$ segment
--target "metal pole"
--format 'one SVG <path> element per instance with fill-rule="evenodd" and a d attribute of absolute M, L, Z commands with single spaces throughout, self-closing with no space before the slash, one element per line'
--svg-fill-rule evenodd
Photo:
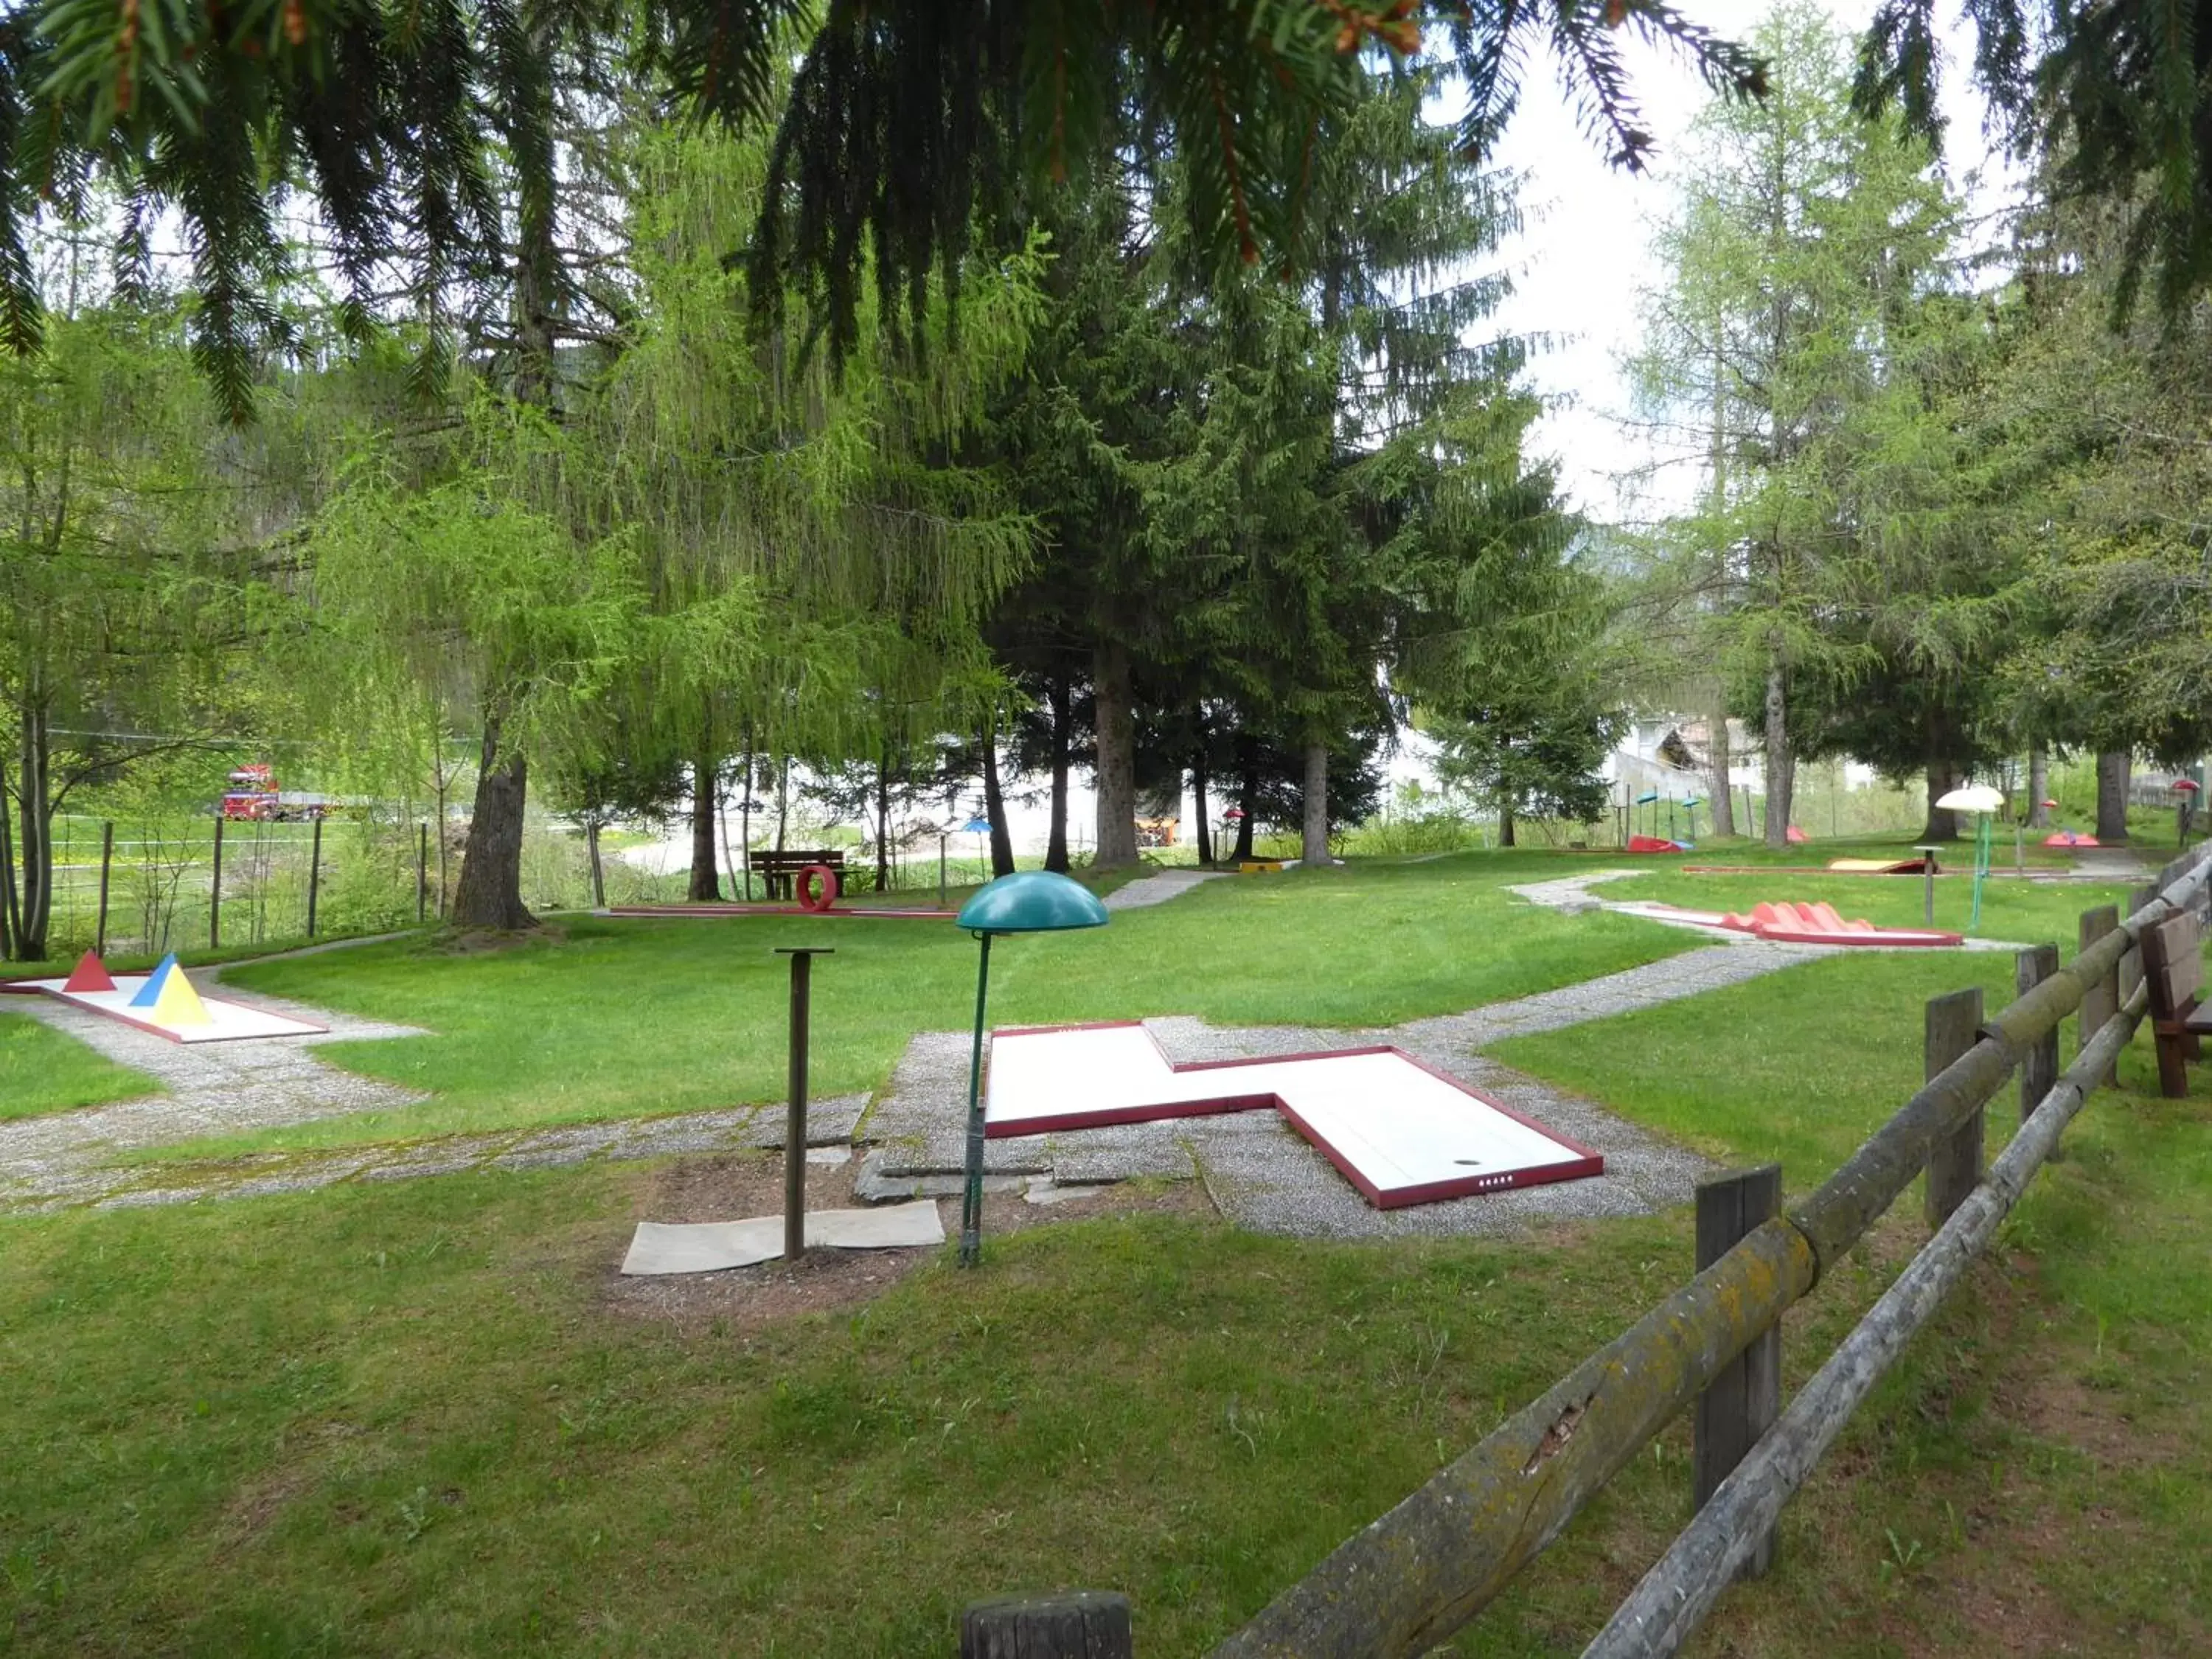
<path fill-rule="evenodd" d="M 939 902 L 940 909 L 947 908 L 947 837 L 940 833 L 939 841 Z"/>
<path fill-rule="evenodd" d="M 830 947 L 779 947 L 777 952 L 791 957 L 787 1121 L 785 1146 L 784 1258 L 795 1262 L 805 1252 L 806 1115 L 811 1006 L 811 960 L 814 955 L 835 953 Z"/>
<path fill-rule="evenodd" d="M 323 824 L 321 817 L 317 815 L 312 821 L 310 868 L 308 883 L 306 925 L 307 937 L 312 940 L 316 936 L 320 848 Z"/>
<path fill-rule="evenodd" d="M 214 820 L 213 859 L 210 903 L 210 950 L 220 949 L 219 917 L 224 820 L 219 812 Z"/>
<path fill-rule="evenodd" d="M 974 1267 L 979 1262 L 985 1127 L 980 1097 L 980 1082 L 987 1001 L 988 958 L 991 934 L 980 934 L 979 975 L 971 1060 L 960 1256 L 961 1267 Z"/>
<path fill-rule="evenodd" d="M 427 867 L 428 828 L 427 822 L 422 822 L 418 827 L 417 896 L 417 921 L 419 925 L 425 921 L 427 908 Z"/>
<path fill-rule="evenodd" d="M 110 887 L 110 873 L 113 838 L 112 821 L 103 821 L 103 841 L 99 890 L 98 913 L 96 925 L 95 953 L 105 956 L 105 933 L 107 917 Z"/>

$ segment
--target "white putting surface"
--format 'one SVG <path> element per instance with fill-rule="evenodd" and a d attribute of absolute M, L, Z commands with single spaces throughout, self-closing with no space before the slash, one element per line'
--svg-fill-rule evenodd
<path fill-rule="evenodd" d="M 1495 1102 L 1389 1048 L 1178 1067 L 1170 1064 L 1144 1026 L 1127 1024 L 1050 1030 L 1013 1030 L 993 1035 L 986 1107 L 987 1134 L 1000 1138 L 1243 1109 L 1277 1109 L 1377 1207 L 1387 1208 L 1602 1173 L 1602 1158 L 1524 1121 Z"/>
<path fill-rule="evenodd" d="M 785 1219 L 781 1214 L 730 1222 L 702 1224 L 638 1224 L 621 1271 L 625 1276 L 699 1273 L 750 1266 L 782 1256 Z M 935 1201 L 927 1200 L 872 1208 L 811 1211 L 805 1216 L 805 1242 L 810 1248 L 878 1249 L 935 1245 L 945 1238 Z"/>
<path fill-rule="evenodd" d="M 25 988 L 34 988 L 68 1002 L 121 1019 L 137 1027 L 186 1044 L 219 1041 L 325 1033 L 329 1028 L 203 994 L 200 999 L 208 1017 L 208 1024 L 179 1025 L 154 1019 L 152 1007 L 133 1008 L 128 1006 L 149 975 L 115 975 L 115 990 L 74 992 L 64 989 L 65 979 L 25 981 Z"/>

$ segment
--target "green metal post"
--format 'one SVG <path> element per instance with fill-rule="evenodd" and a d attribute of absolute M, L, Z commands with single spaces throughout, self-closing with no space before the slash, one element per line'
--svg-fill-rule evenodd
<path fill-rule="evenodd" d="M 1970 928 L 1978 930 L 1983 883 L 1990 864 L 1992 831 L 1992 818 L 1989 813 L 1978 814 L 1978 826 Z"/>
<path fill-rule="evenodd" d="M 962 1267 L 975 1267 L 979 1261 L 985 1134 L 985 1126 L 980 1092 L 980 1081 L 987 1005 L 988 959 L 992 935 L 986 933 L 980 936 L 979 975 L 971 1060 L 960 1257 Z"/>
<path fill-rule="evenodd" d="M 791 958 L 789 1006 L 787 1123 L 785 1137 L 784 1258 L 796 1262 L 805 1253 L 805 1188 L 811 1004 L 811 962 L 814 955 L 835 953 L 830 947 L 779 947 L 777 952 Z"/>

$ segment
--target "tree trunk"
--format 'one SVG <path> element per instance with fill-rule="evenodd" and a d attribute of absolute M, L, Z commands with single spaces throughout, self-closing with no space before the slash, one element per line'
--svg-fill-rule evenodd
<path fill-rule="evenodd" d="M 486 715 L 473 811 L 450 917 L 457 927 L 510 930 L 535 927 L 537 919 L 526 908 L 519 891 L 526 793 L 526 762 L 520 750 L 501 757 L 501 722 L 496 715 Z"/>
<path fill-rule="evenodd" d="M 740 806 L 740 835 L 742 861 L 738 879 L 744 902 L 750 902 L 750 818 L 754 805 L 753 791 L 757 775 L 756 758 L 751 731 L 748 725 Z"/>
<path fill-rule="evenodd" d="M 2047 747 L 2039 741 L 2031 743 L 2028 753 L 2028 787 L 2029 799 L 2027 824 L 2031 829 L 2048 829 L 2050 823 L 2049 809 L 2043 804 L 2049 796 L 2049 760 Z"/>
<path fill-rule="evenodd" d="M 1500 848 L 1516 847 L 1516 818 L 1510 805 L 1501 805 L 1498 809 L 1499 843 Z"/>
<path fill-rule="evenodd" d="M 1307 866 L 1326 866 L 1329 863 L 1328 796 L 1328 753 L 1325 741 L 1310 741 L 1304 746 L 1300 862 Z"/>
<path fill-rule="evenodd" d="M 1103 641 L 1097 649 L 1095 678 L 1097 755 L 1095 766 L 1097 828 L 1094 866 L 1102 870 L 1125 866 L 1138 860 L 1135 826 L 1134 740 L 1130 666 L 1126 648 L 1117 641 Z"/>
<path fill-rule="evenodd" d="M 18 960 L 15 940 L 19 912 L 12 836 L 9 824 L 8 805 L 4 779 L 0 779 L 0 960 Z"/>
<path fill-rule="evenodd" d="M 789 796 L 789 776 L 790 757 L 786 755 L 779 757 L 777 781 L 777 817 L 775 850 L 779 854 L 786 850 Z"/>
<path fill-rule="evenodd" d="M 986 813 L 989 823 L 992 868 L 994 878 L 1014 873 L 1015 865 L 995 750 L 995 719 L 984 728 L 981 742 Z"/>
<path fill-rule="evenodd" d="M 1920 840 L 1929 843 L 1954 840 L 1959 836 L 1958 814 L 1954 810 L 1940 808 L 1935 804 L 1940 797 L 1959 785 L 1951 763 L 1942 759 L 1930 759 L 1926 764 L 1927 812 Z"/>
<path fill-rule="evenodd" d="M 1065 874 L 1068 869 L 1067 831 L 1072 692 L 1066 677 L 1054 679 L 1048 695 L 1051 719 L 1050 790 L 1048 838 L 1044 866 L 1046 870 Z"/>
<path fill-rule="evenodd" d="M 715 835 L 718 819 L 716 777 L 719 763 L 703 753 L 693 762 L 693 794 L 691 816 L 692 850 L 687 894 L 688 900 L 719 902 L 721 897 L 718 876 L 719 863 Z"/>
<path fill-rule="evenodd" d="M 1330 862 L 1327 793 L 1328 751 L 1325 742 L 1311 741 L 1305 747 L 1301 851 L 1301 864 L 1307 866 L 1326 866 Z"/>
<path fill-rule="evenodd" d="M 1242 769 L 1238 804 L 1241 814 L 1232 859 L 1240 863 L 1253 859 L 1259 780 L 1256 746 L 1248 733 L 1239 732 L 1237 744 Z"/>
<path fill-rule="evenodd" d="M 20 884 L 15 896 L 14 937 L 20 960 L 41 961 L 47 952 L 54 871 L 49 780 L 51 755 L 47 708 L 42 698 L 30 698 L 21 704 L 17 806 L 17 854 L 20 860 Z"/>
<path fill-rule="evenodd" d="M 1213 861 L 1213 849 L 1209 820 L 1208 778 L 1204 749 L 1202 744 L 1194 756 L 1191 771 L 1193 784 L 1195 846 L 1200 866 L 1210 866 Z"/>
<path fill-rule="evenodd" d="M 1778 850 L 1788 846 L 1787 831 L 1790 819 L 1790 754 L 1786 714 L 1785 669 L 1778 649 L 1771 653 L 1765 692 L 1765 725 L 1766 787 L 1764 825 L 1764 845 Z"/>
<path fill-rule="evenodd" d="M 2128 842 L 2127 811 L 2131 754 L 2126 750 L 2100 752 L 2096 758 L 2097 798 L 2095 836 L 2100 844 L 2120 845 Z"/>
<path fill-rule="evenodd" d="M 1723 708 L 1710 716 L 1708 803 L 1711 808 L 1711 829 L 1714 837 L 1732 837 L 1736 833 L 1731 784 L 1732 755 L 1727 714 Z"/>
<path fill-rule="evenodd" d="M 888 837 L 889 785 L 888 779 L 889 758 L 887 753 L 878 763 L 876 794 L 876 864 L 873 889 L 878 893 L 889 890 L 890 854 Z"/>

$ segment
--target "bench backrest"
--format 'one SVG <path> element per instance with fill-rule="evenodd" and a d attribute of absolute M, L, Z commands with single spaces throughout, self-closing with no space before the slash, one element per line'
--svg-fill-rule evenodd
<path fill-rule="evenodd" d="M 2170 1020 L 2182 1017 L 2193 1006 L 2203 988 L 2203 975 L 2200 924 L 2194 914 L 2172 918 L 2145 933 L 2142 941 L 2144 969 L 2154 1018 Z"/>
<path fill-rule="evenodd" d="M 842 866 L 845 856 L 843 849 L 788 849 L 781 852 L 755 850 L 750 856 L 751 866 L 757 870 L 788 868 L 795 871 L 811 865 L 820 864 L 837 867 Z"/>

